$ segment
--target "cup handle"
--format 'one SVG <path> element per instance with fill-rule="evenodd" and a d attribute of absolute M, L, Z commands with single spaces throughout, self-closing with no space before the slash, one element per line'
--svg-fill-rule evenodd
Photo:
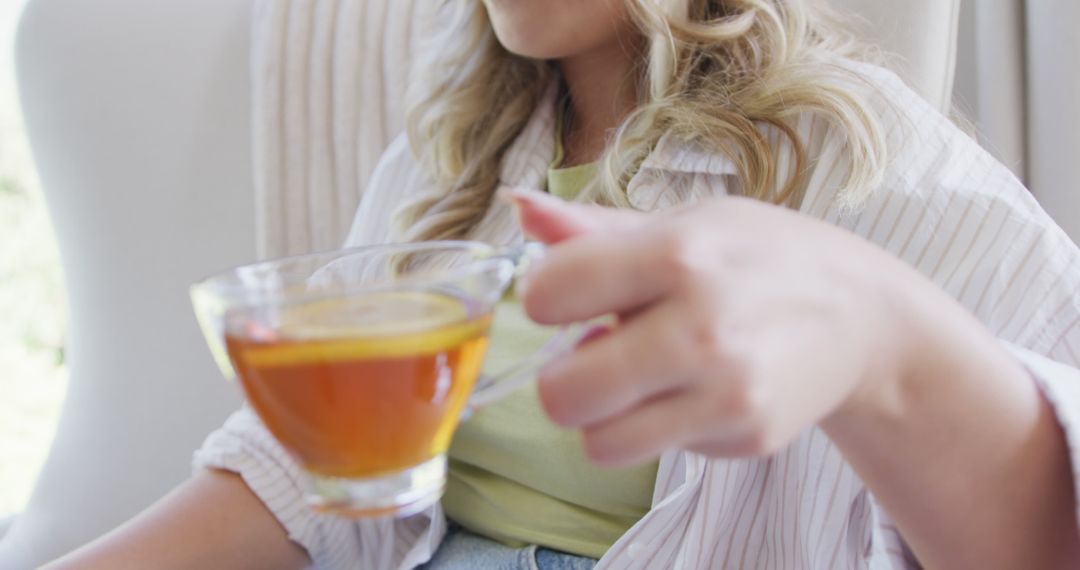
<path fill-rule="evenodd" d="M 550 362 L 572 350 L 585 335 L 587 328 L 586 323 L 575 323 L 560 327 L 550 339 L 538 350 L 498 374 L 482 375 L 477 379 L 475 387 L 462 413 L 462 420 L 466 419 L 478 410 L 502 399 L 521 388 L 533 382 L 541 369 Z M 531 264 L 542 258 L 546 249 L 544 245 L 538 242 L 527 242 L 521 245 L 501 250 L 496 255 L 509 258 L 514 262 L 514 278 L 519 278 L 527 272 Z"/>
<path fill-rule="evenodd" d="M 538 350 L 501 373 L 493 375 L 482 375 L 477 379 L 476 386 L 463 411 L 462 420 L 466 419 L 478 410 L 502 399 L 519 389 L 535 381 L 536 376 L 543 367 L 556 358 L 569 352 L 584 335 L 584 325 L 572 324 L 561 328 Z"/>

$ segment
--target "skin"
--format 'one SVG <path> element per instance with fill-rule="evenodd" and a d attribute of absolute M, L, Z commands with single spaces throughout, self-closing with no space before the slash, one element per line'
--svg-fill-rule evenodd
<path fill-rule="evenodd" d="M 892 516 L 924 565 L 933 568 L 1063 568 L 1080 566 L 1080 536 L 1074 516 L 1075 499 L 1064 438 L 1048 406 L 1029 377 L 975 319 L 916 272 L 868 243 L 829 226 L 771 206 L 728 197 L 653 216 L 566 204 L 533 194 L 512 195 L 527 232 L 554 246 L 522 291 L 527 312 L 540 323 L 562 323 L 614 312 L 622 316 L 618 326 L 543 372 L 540 383 L 541 400 L 552 420 L 581 432 L 588 455 L 601 464 L 624 465 L 651 459 L 666 449 L 681 447 L 715 457 L 768 455 L 810 426 L 821 426 Z M 211 470 L 198 475 L 125 526 L 49 567 L 53 568 L 301 568 L 310 561 L 237 475 Z M 573 116 L 565 141 L 568 165 L 593 161 L 636 99 L 627 82 L 638 50 L 622 3 L 615 0 L 485 0 L 496 34 L 507 49 L 523 56 L 557 60 L 570 93 Z M 797 274 L 799 287 L 788 286 Z"/>
<path fill-rule="evenodd" d="M 632 79 L 632 62 L 641 56 L 642 39 L 636 33 L 624 2 L 619 0 L 484 0 L 492 26 L 501 44 L 515 54 L 530 58 L 557 61 L 570 95 L 573 120 L 567 126 L 564 139 L 564 166 L 588 163 L 600 155 L 611 133 L 635 104 L 637 97 Z"/>
<path fill-rule="evenodd" d="M 1048 405 L 1029 376 L 976 319 L 917 272 L 871 244 L 824 223 L 770 205 L 739 198 L 715 199 L 655 215 L 564 203 L 543 194 L 513 194 L 525 231 L 554 246 L 518 289 L 529 316 L 540 323 L 563 324 L 614 313 L 621 316 L 617 326 L 546 369 L 540 377 L 540 398 L 550 418 L 565 428 L 580 429 L 588 456 L 602 465 L 623 466 L 651 459 L 668 449 L 681 448 L 717 458 L 769 455 L 786 446 L 800 431 L 820 425 L 892 517 L 923 566 L 930 568 L 1076 568 L 1080 562 L 1080 537 L 1075 518 L 1076 502 L 1065 439 Z"/>
<path fill-rule="evenodd" d="M 135 518 L 105 536 L 46 566 L 50 570 L 98 569 L 135 570 L 141 569 L 178 570 L 197 568 L 289 570 L 303 568 L 311 564 L 304 549 L 289 540 L 284 529 L 237 474 L 214 470 L 199 473 Z"/>

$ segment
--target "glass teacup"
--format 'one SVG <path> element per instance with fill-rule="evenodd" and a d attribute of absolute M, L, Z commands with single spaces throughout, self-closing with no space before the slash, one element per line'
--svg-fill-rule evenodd
<path fill-rule="evenodd" d="M 440 499 L 446 480 L 446 452 L 459 420 L 474 408 L 496 400 L 527 383 L 541 365 L 573 342 L 567 330 L 559 332 L 537 353 L 496 378 L 480 376 L 495 306 L 515 277 L 543 248 L 538 243 L 502 249 L 475 242 L 429 242 L 375 246 L 273 260 L 235 268 L 192 286 L 192 298 L 202 328 L 216 360 L 227 377 L 238 377 L 249 405 L 306 472 L 306 501 L 318 510 L 354 517 L 408 516 L 429 506 Z"/>

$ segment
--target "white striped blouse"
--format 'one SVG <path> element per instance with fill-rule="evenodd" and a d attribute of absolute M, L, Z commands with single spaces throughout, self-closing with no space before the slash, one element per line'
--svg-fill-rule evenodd
<path fill-rule="evenodd" d="M 871 80 L 877 112 L 889 131 L 890 163 L 883 183 L 858 209 L 840 207 L 835 192 L 847 171 L 839 140 L 824 121 L 806 115 L 794 123 L 813 160 L 800 212 L 832 223 L 873 242 L 920 270 L 977 316 L 1025 365 L 1052 405 L 1068 440 L 1075 475 L 1080 467 L 1080 251 L 1040 208 L 1020 182 L 1004 167 L 888 71 L 864 64 L 849 64 Z M 901 534 L 822 430 L 810 429 L 772 457 L 723 460 L 672 449 L 661 457 L 651 510 L 609 549 L 597 568 L 814 568 L 900 569 L 918 567 Z M 239 411 L 196 452 L 195 465 L 237 471 L 320 568 L 411 568 L 429 559 L 447 527 L 439 506 L 406 520 L 354 521 L 318 515 L 305 508 L 298 483 L 298 467 L 249 410 Z M 735 190 L 738 182 L 732 161 L 665 137 L 627 186 L 631 204 L 652 210 Z M 347 242 L 350 246 L 395 240 L 388 219 L 405 195 L 430 184 L 411 155 L 407 142 L 401 137 L 386 152 L 363 199 Z M 553 151 L 553 101 L 550 93 L 507 154 L 501 177 L 503 185 L 541 188 Z M 496 203 L 478 229 L 478 238 L 502 244 L 522 239 L 505 204 Z M 776 129 L 762 128 L 776 148 L 785 144 Z M 777 180 L 784 180 L 792 162 L 783 160 Z"/>

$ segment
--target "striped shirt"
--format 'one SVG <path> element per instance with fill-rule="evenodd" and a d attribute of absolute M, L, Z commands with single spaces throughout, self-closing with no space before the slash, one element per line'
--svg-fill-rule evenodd
<path fill-rule="evenodd" d="M 841 140 L 824 120 L 807 115 L 792 121 L 812 161 L 800 208 L 803 214 L 830 222 L 876 244 L 918 269 L 975 315 L 1025 365 L 1053 407 L 1068 440 L 1074 474 L 1080 473 L 1080 251 L 1043 211 L 1014 175 L 889 72 L 869 65 L 849 64 L 867 78 L 875 110 L 887 130 L 890 160 L 883 183 L 857 208 L 842 207 L 835 194 L 847 172 Z M 849 568 L 894 569 L 919 567 L 899 531 L 823 431 L 811 427 L 779 453 L 765 458 L 713 459 L 674 449 L 661 456 L 651 510 L 610 548 L 597 568 Z M 195 465 L 237 471 L 320 568 L 411 568 L 429 559 L 445 531 L 446 522 L 439 505 L 406 520 L 347 520 L 314 514 L 303 503 L 298 467 L 249 410 L 236 412 L 196 453 Z M 630 202 L 640 209 L 657 209 L 739 190 L 735 165 L 727 158 L 665 136 L 626 188 Z M 395 241 L 389 217 L 405 197 L 431 184 L 413 157 L 405 140 L 400 137 L 386 152 L 361 203 L 347 242 L 350 246 Z M 541 188 L 553 151 L 554 105 L 551 91 L 503 160 L 501 183 L 509 187 Z M 506 204 L 494 203 L 477 229 L 477 238 L 502 244 L 522 239 Z M 787 144 L 779 131 L 766 125 L 760 128 L 775 149 Z M 781 151 L 777 180 L 784 181 L 795 163 Z"/>

